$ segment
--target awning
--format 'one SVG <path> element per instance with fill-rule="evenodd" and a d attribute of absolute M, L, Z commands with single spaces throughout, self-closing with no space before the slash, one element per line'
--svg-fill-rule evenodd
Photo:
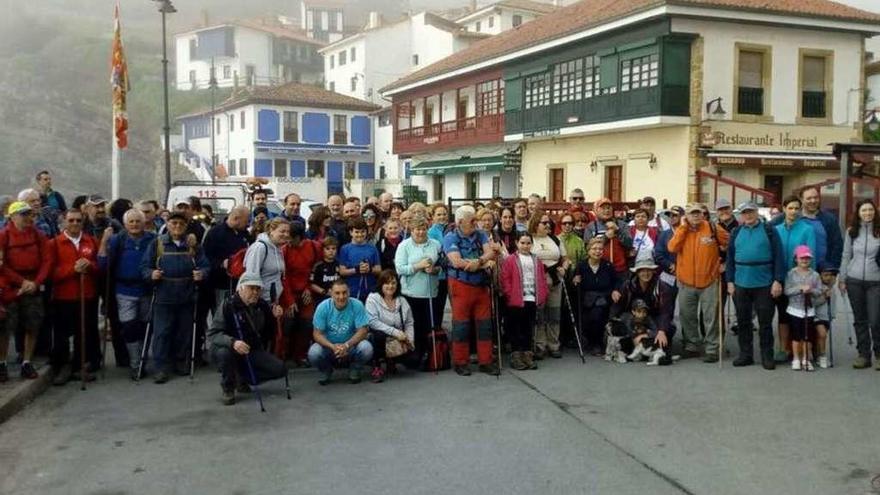
<path fill-rule="evenodd" d="M 412 167 L 410 171 L 411 175 L 436 175 L 452 173 L 469 173 L 493 171 L 501 171 L 505 166 L 507 161 L 504 155 L 497 156 L 443 160 L 423 161 Z"/>
<path fill-rule="evenodd" d="M 706 154 L 711 164 L 717 167 L 736 168 L 769 168 L 799 170 L 835 170 L 839 168 L 839 163 L 833 154 L 815 153 L 762 153 L 742 151 L 713 151 Z"/>

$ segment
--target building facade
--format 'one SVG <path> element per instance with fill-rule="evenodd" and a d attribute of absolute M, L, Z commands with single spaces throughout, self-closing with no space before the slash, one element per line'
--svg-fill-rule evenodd
<path fill-rule="evenodd" d="M 216 163 L 215 176 L 220 179 L 266 178 L 277 193 L 299 192 L 309 199 L 323 202 L 329 194 L 343 193 L 348 181 L 373 180 L 376 174 L 373 158 L 373 142 L 370 119 L 377 107 L 369 103 L 332 93 L 315 86 L 290 83 L 272 88 L 258 88 L 233 96 L 231 100 L 219 106 L 212 118 L 209 112 L 200 112 L 180 118 L 186 156 L 210 163 L 212 134 L 214 154 Z"/>
<path fill-rule="evenodd" d="M 555 6 L 551 4 L 529 0 L 500 0 L 473 11 L 459 18 L 455 22 L 471 32 L 494 35 L 518 27 L 523 24 L 555 10 Z"/>
<path fill-rule="evenodd" d="M 220 24 L 180 33 L 175 36 L 177 90 L 205 89 L 210 87 L 212 66 L 218 87 L 280 84 L 286 82 L 316 83 L 322 80 L 323 75 L 321 58 L 316 51 L 325 44 L 273 20 L 243 20 Z"/>

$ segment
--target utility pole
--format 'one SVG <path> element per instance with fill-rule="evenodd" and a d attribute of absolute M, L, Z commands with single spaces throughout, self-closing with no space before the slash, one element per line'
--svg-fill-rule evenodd
<path fill-rule="evenodd" d="M 170 136 L 169 95 L 167 45 L 166 14 L 176 13 L 177 11 L 170 0 L 152 0 L 159 3 L 159 12 L 161 13 L 162 27 L 162 52 L 164 103 L 164 142 L 165 176 L 165 198 L 167 199 L 171 186 Z"/>
<path fill-rule="evenodd" d="M 215 68 L 214 57 L 212 57 L 211 62 L 210 77 L 209 81 L 211 104 L 211 137 L 210 141 L 211 153 L 211 168 L 210 172 L 211 176 L 211 183 L 215 184 L 215 173 L 217 164 L 215 146 L 215 131 L 216 127 L 215 120 L 215 95 L 217 86 L 217 82 L 215 72 Z"/>

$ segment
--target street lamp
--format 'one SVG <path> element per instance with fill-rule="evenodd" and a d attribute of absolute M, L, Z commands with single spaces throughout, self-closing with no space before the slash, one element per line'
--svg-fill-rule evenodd
<path fill-rule="evenodd" d="M 166 199 L 171 187 L 171 170 L 170 147 L 169 95 L 168 92 L 168 68 L 167 47 L 166 14 L 176 14 L 177 10 L 172 4 L 171 0 L 151 0 L 158 4 L 158 10 L 161 14 L 162 26 L 162 52 L 164 103 L 164 127 L 165 179 Z"/>
<path fill-rule="evenodd" d="M 706 112 L 709 116 L 709 120 L 723 120 L 726 114 L 722 106 L 723 97 L 719 97 L 709 101 L 706 105 Z"/>

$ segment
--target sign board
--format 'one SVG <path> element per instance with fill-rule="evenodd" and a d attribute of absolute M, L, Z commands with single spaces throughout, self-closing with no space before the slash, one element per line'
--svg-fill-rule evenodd
<path fill-rule="evenodd" d="M 837 170 L 839 167 L 839 161 L 832 159 L 825 160 L 796 158 L 782 158 L 774 157 L 770 158 L 734 156 L 718 156 L 710 157 L 711 164 L 717 167 L 728 168 L 764 168 L 798 170 Z"/>
<path fill-rule="evenodd" d="M 713 122 L 710 127 L 701 128 L 700 139 L 700 146 L 717 150 L 753 151 L 770 152 L 817 152 L 828 153 L 832 150 L 830 144 L 836 142 L 848 142 L 858 139 L 858 131 L 846 126 L 825 126 L 758 124 L 734 122 Z"/>

